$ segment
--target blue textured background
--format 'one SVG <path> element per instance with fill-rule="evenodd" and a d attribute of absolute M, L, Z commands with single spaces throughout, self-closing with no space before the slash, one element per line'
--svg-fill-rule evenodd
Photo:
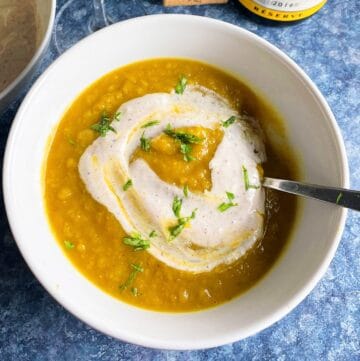
<path fill-rule="evenodd" d="M 190 352 L 158 351 L 124 343 L 98 333 L 71 315 L 52 299 L 33 276 L 21 256 L 12 237 L 5 214 L 2 201 L 0 207 L 0 360 L 196 360 L 360 360 L 360 284 L 359 250 L 360 230 L 360 214 L 350 211 L 343 237 L 334 259 L 325 276 L 308 297 L 289 315 L 268 329 L 248 339 L 214 349 Z M 275 24 L 259 18 L 251 14 L 234 0 L 225 5 L 164 9 L 159 1 L 105 0 L 110 18 L 114 20 L 121 20 L 141 15 L 166 12 L 189 13 L 216 18 L 238 25 L 260 35 L 277 46 L 294 59 L 311 77 L 326 97 L 337 119 L 343 134 L 350 165 L 351 183 L 353 188 L 360 190 L 360 0 L 332 0 L 317 14 L 307 20 L 293 24 Z M 55 42 L 54 35 L 48 50 L 42 60 L 37 76 L 64 50 L 82 36 L 84 28 L 74 26 L 76 20 L 83 20 L 83 25 L 90 12 L 90 0 L 76 0 L 79 8 L 64 24 L 61 18 L 57 24 L 58 34 Z M 24 93 L 0 116 L 0 151 L 3 155 L 8 132 L 16 111 Z M 57 14 L 66 1 L 58 0 Z"/>

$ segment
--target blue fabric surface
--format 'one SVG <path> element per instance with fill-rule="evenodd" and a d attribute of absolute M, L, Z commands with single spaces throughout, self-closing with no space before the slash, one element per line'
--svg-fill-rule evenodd
<path fill-rule="evenodd" d="M 330 267 L 321 281 L 304 301 L 286 317 L 268 329 L 248 339 L 214 349 L 184 352 L 153 350 L 121 342 L 101 334 L 75 318 L 54 301 L 33 276 L 20 254 L 10 232 L 2 202 L 0 203 L 0 243 L 0 360 L 197 360 L 360 360 L 360 264 L 359 260 L 360 214 L 350 210 L 342 240 Z M 273 43 L 295 60 L 317 84 L 331 106 L 343 134 L 349 160 L 352 188 L 360 190 L 360 0 L 332 0 L 316 15 L 304 21 L 293 24 L 273 23 L 259 18 L 251 14 L 235 1 L 230 1 L 227 5 L 163 8 L 160 1 L 105 0 L 110 20 L 121 20 L 141 15 L 168 12 L 189 13 L 221 19 L 252 31 Z M 63 24 L 59 19 L 56 43 L 53 35 L 50 46 L 43 58 L 39 70 L 33 80 L 64 50 L 82 36 L 83 29 L 74 25 L 77 19 L 89 17 L 90 0 L 75 0 L 84 5 L 83 9 L 76 12 Z M 3 155 L 6 139 L 15 113 L 24 94 L 17 99 L 0 117 L 0 150 Z M 66 1 L 59 0 L 57 8 L 57 13 Z"/>

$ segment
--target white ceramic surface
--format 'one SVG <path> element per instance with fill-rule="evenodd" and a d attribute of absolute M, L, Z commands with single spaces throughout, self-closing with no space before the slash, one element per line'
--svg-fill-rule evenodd
<path fill-rule="evenodd" d="M 28 64 L 18 76 L 4 89 L 0 93 L 0 114 L 6 107 L 16 96 L 27 83 L 33 74 L 39 62 L 49 43 L 54 23 L 56 4 L 56 0 L 36 0 L 37 13 L 39 25 L 37 39 L 37 50 Z"/>
<path fill-rule="evenodd" d="M 65 308 L 96 329 L 123 340 L 151 347 L 174 349 L 193 349 L 217 346 L 247 337 L 267 327 L 284 316 L 303 300 L 325 272 L 336 250 L 344 225 L 346 211 L 336 206 L 310 200 L 303 201 L 303 210 L 295 233 L 285 253 L 272 270 L 258 284 L 245 294 L 219 307 L 199 312 L 178 314 L 152 312 L 136 308 L 108 296 L 87 280 L 73 267 L 61 250 L 50 231 L 44 211 L 42 197 L 41 170 L 48 138 L 64 112 L 79 93 L 96 79 L 113 69 L 137 60 L 158 57 L 182 57 L 198 59 L 218 66 L 239 75 L 267 98 L 284 117 L 290 142 L 302 158 L 304 181 L 343 187 L 348 187 L 348 167 L 342 139 L 336 122 L 325 100 L 311 81 L 296 64 L 276 48 L 253 34 L 230 24 L 206 18 L 181 15 L 156 15 L 125 21 L 97 32 L 82 41 L 61 56 L 37 81 L 25 99 L 15 119 L 7 144 L 4 167 L 3 184 L 6 207 L 11 227 L 19 248 L 33 272 L 43 285 Z"/>

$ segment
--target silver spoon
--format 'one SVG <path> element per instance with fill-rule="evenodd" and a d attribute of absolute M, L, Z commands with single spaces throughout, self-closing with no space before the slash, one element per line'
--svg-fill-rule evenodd
<path fill-rule="evenodd" d="M 360 211 L 360 191 L 350 190 L 342 188 L 330 187 L 305 183 L 286 180 L 265 177 L 263 181 L 263 186 L 269 188 L 282 191 L 289 193 L 336 204 L 337 205 L 355 210 Z"/>

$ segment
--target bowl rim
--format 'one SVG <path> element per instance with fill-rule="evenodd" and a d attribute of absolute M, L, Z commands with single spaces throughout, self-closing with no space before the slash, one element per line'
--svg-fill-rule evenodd
<path fill-rule="evenodd" d="M 215 347 L 241 340 L 265 329 L 284 317 L 306 298 L 325 273 L 336 251 L 344 229 L 347 212 L 343 207 L 339 219 L 339 225 L 333 237 L 331 246 L 318 268 L 306 285 L 298 291 L 276 310 L 259 321 L 245 332 L 239 329 L 227 335 L 218 335 L 204 341 L 194 340 L 182 341 L 165 341 L 157 339 L 156 336 L 148 337 L 127 334 L 126 330 L 114 331 L 91 315 L 86 314 L 77 308 L 63 295 L 54 293 L 45 277 L 38 269 L 36 264 L 16 240 L 21 238 L 13 211 L 14 203 L 10 196 L 11 180 L 9 176 L 11 167 L 11 161 L 12 149 L 15 143 L 15 138 L 20 122 L 33 95 L 41 85 L 47 75 L 63 57 L 59 56 L 33 85 L 21 105 L 12 125 L 6 145 L 3 168 L 3 190 L 5 207 L 11 230 L 18 247 L 28 266 L 38 280 L 51 296 L 73 315 L 93 328 L 105 334 L 127 342 L 153 348 L 173 350 L 192 350 Z M 96 32 L 81 40 L 63 53 L 68 56 L 72 53 L 73 49 L 95 39 L 100 32 L 107 31 L 114 27 L 123 27 L 130 23 L 159 20 L 166 18 L 181 19 L 223 27 L 234 32 L 242 33 L 276 56 L 278 60 L 288 65 L 291 70 L 297 73 L 307 88 L 313 95 L 323 110 L 329 122 L 328 124 L 332 131 L 336 140 L 341 163 L 341 169 L 342 187 L 349 188 L 349 171 L 345 148 L 340 129 L 330 108 L 322 94 L 306 73 L 287 55 L 271 43 L 257 35 L 241 27 L 219 20 L 195 15 L 177 14 L 155 14 L 129 19 L 109 26 Z M 207 310 L 199 310 L 203 312 Z"/>
<path fill-rule="evenodd" d="M 52 34 L 53 27 L 54 27 L 56 8 L 56 0 L 51 0 L 51 8 L 50 13 L 49 20 L 45 34 L 42 39 L 39 46 L 37 48 L 31 59 L 26 66 L 9 85 L 0 92 L 0 100 L 5 99 L 21 82 L 30 72 L 31 70 L 36 64 L 41 57 L 49 42 Z"/>

